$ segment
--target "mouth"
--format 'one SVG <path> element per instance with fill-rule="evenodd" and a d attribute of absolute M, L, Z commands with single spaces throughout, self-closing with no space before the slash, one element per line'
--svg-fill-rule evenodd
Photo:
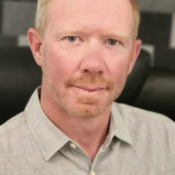
<path fill-rule="evenodd" d="M 91 92 L 103 90 L 105 88 L 99 87 L 87 87 L 83 86 L 81 87 L 77 86 L 75 87 L 86 91 L 87 91 Z"/>
<path fill-rule="evenodd" d="M 80 86 L 74 86 L 74 87 L 78 92 L 87 95 L 85 94 L 91 95 L 95 95 L 99 94 L 106 89 L 102 87 L 94 87 Z"/>

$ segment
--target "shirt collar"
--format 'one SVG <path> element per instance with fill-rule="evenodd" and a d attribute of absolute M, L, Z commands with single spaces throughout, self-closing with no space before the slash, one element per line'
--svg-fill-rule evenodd
<path fill-rule="evenodd" d="M 125 121 L 123 116 L 121 115 L 125 115 L 125 119 L 127 117 L 128 113 L 123 112 L 123 114 L 119 112 L 119 110 L 117 106 L 120 105 L 114 102 L 112 106 L 111 115 L 110 127 L 109 132 L 114 135 L 119 139 L 128 143 L 131 145 L 132 145 L 131 137 L 130 136 L 128 127 L 126 121 Z"/>
<path fill-rule="evenodd" d="M 24 112 L 28 125 L 35 140 L 42 154 L 46 161 L 47 161 L 70 140 L 63 132 L 50 121 L 43 111 L 40 104 L 39 97 L 40 92 L 41 88 L 37 88 L 31 97 L 26 107 Z M 106 147 L 109 145 L 112 140 L 113 136 L 115 136 L 119 139 L 128 143 L 132 145 L 131 139 L 130 136 L 128 129 L 127 124 L 122 116 L 119 111 L 116 103 L 113 103 L 111 112 L 110 123 L 109 132 L 106 140 Z"/>
<path fill-rule="evenodd" d="M 63 132 L 52 123 L 44 113 L 41 107 L 39 99 L 39 95 L 40 88 L 38 88 L 33 94 L 28 103 L 26 107 L 24 112 L 28 125 L 35 140 L 38 146 L 46 161 L 47 161 L 59 150 L 70 140 Z"/>

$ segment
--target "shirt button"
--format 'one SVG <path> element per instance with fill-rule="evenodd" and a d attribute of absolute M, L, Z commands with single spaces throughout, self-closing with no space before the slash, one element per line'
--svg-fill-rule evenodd
<path fill-rule="evenodd" d="M 70 146 L 71 148 L 76 149 L 78 147 L 73 143 L 71 143 Z"/>
<path fill-rule="evenodd" d="M 97 174 L 93 171 L 92 170 L 90 175 L 95 175 Z"/>

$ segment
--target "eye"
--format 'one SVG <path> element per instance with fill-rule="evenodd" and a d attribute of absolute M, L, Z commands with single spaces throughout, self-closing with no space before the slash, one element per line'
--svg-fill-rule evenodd
<path fill-rule="evenodd" d="M 118 41 L 113 39 L 109 39 L 108 41 L 109 45 L 114 46 L 119 43 L 118 42 Z"/>
<path fill-rule="evenodd" d="M 68 35 L 67 40 L 71 42 L 75 42 L 77 40 L 77 36 L 69 36 Z"/>

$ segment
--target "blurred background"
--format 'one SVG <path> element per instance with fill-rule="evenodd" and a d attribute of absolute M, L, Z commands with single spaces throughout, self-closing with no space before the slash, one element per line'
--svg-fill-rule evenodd
<path fill-rule="evenodd" d="M 147 51 L 141 53 L 134 69 L 130 76 L 123 93 L 118 100 L 118 102 L 124 103 L 148 110 L 158 112 L 166 115 L 175 121 L 175 0 L 138 0 L 138 4 L 141 12 L 141 20 L 138 37 L 143 41 L 142 50 Z M 28 29 L 35 26 L 35 17 L 37 0 L 0 0 L 0 107 L 0 124 L 4 122 L 11 117 L 23 110 L 30 96 L 36 87 L 40 85 L 41 81 L 41 70 L 36 65 L 28 45 L 27 33 Z"/>

